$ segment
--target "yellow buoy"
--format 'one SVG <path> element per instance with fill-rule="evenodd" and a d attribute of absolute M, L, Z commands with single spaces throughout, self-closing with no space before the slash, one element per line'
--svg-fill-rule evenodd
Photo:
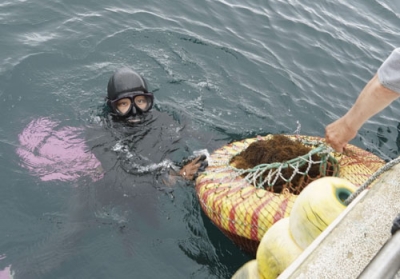
<path fill-rule="evenodd" d="M 232 279 L 265 279 L 259 275 L 258 267 L 257 260 L 251 260 L 245 264 L 238 270 L 236 272 L 233 276 Z"/>
<path fill-rule="evenodd" d="M 262 278 L 268 279 L 277 278 L 303 251 L 295 242 L 289 230 L 289 217 L 281 219 L 277 222 L 267 231 L 263 237 L 257 250 L 257 255 L 256 257 L 258 265 L 258 269 Z"/>
<path fill-rule="evenodd" d="M 312 182 L 300 193 L 293 206 L 290 216 L 289 229 L 296 243 L 303 249 L 307 248 L 311 243 L 332 221 L 336 219 L 341 212 L 346 208 L 344 201 L 357 189 L 352 183 L 345 179 L 336 177 L 323 177 Z"/>

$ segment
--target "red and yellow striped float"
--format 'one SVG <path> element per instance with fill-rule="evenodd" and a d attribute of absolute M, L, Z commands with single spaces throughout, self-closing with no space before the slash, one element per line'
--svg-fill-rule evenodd
<path fill-rule="evenodd" d="M 233 157 L 246 149 L 253 141 L 270 139 L 273 135 L 268 135 L 263 137 L 252 138 L 234 142 L 214 151 L 211 155 L 208 168 L 196 180 L 196 190 L 202 209 L 215 225 L 234 242 L 245 251 L 255 254 L 259 243 L 266 231 L 275 223 L 281 219 L 289 216 L 297 195 L 289 193 L 281 194 L 273 193 L 264 189 L 259 189 L 250 184 L 244 179 L 230 166 L 230 162 Z M 332 154 L 338 160 L 340 168 L 339 177 L 347 179 L 358 187 L 364 183 L 369 177 L 385 164 L 383 160 L 372 154 L 353 145 L 347 145 L 345 154 Z M 324 141 L 319 137 L 286 135 L 292 139 L 299 138 L 308 141 Z"/>

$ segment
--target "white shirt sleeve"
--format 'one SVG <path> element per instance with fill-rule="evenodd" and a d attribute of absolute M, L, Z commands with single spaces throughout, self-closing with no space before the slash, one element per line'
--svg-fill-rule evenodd
<path fill-rule="evenodd" d="M 378 70 L 378 76 L 379 80 L 383 86 L 387 88 L 400 94 L 400 48 L 396 48 L 383 63 Z"/>

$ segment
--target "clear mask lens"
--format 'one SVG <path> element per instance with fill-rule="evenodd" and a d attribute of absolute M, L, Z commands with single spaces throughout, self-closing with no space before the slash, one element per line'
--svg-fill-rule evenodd
<path fill-rule="evenodd" d="M 150 93 L 142 93 L 140 94 L 133 94 L 122 96 L 117 99 L 112 101 L 111 104 L 115 112 L 116 112 L 121 116 L 126 116 L 130 114 L 134 115 L 138 112 L 145 112 L 149 111 L 152 107 L 153 103 L 153 95 Z"/>

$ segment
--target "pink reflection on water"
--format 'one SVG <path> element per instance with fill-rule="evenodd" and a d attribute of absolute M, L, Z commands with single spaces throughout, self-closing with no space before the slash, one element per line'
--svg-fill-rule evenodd
<path fill-rule="evenodd" d="M 3 269 L 0 270 L 0 279 L 12 279 L 13 277 L 13 273 L 11 271 L 11 265 L 7 266 Z M 6 258 L 6 256 L 4 255 L 0 255 L 0 260 L 2 260 Z"/>
<path fill-rule="evenodd" d="M 83 176 L 88 176 L 94 181 L 101 179 L 103 175 L 102 171 L 101 164 L 92 152 L 88 148 L 82 136 L 83 129 L 69 126 L 63 127 L 58 126 L 60 123 L 48 118 L 39 118 L 30 122 L 24 130 L 20 133 L 18 137 L 20 145 L 16 151 L 21 159 L 21 165 L 29 170 L 31 174 L 38 177 L 43 181 L 57 180 L 66 181 L 74 181 Z"/>

